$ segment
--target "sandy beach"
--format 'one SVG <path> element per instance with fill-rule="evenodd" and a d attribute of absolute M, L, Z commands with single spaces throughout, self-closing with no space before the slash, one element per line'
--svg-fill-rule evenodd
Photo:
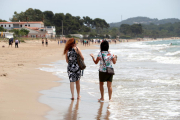
<path fill-rule="evenodd" d="M 61 80 L 55 76 L 48 72 L 43 72 L 36 68 L 44 66 L 40 64 L 48 64 L 55 61 L 59 60 L 64 59 L 63 54 L 64 44 L 60 45 L 59 46 L 57 41 L 49 41 L 48 47 L 41 45 L 41 40 L 34 40 L 28 41 L 19 44 L 19 48 L 15 48 L 14 44 L 8 48 L 8 42 L 0 42 L 0 46 L 5 46 L 4 48 L 0 47 L 0 104 L 0 119 L 5 120 L 10 120 L 14 119 L 21 120 L 39 120 L 44 119 L 44 116 L 51 108 L 44 104 L 37 102 L 40 95 L 39 91 L 52 88 L 51 87 L 59 86 L 60 84 L 54 81 Z M 80 49 L 87 49 L 85 48 L 91 49 L 96 47 L 92 46 L 85 47 L 79 44 Z"/>
<path fill-rule="evenodd" d="M 60 60 L 64 60 L 65 57 L 62 55 L 65 44 L 59 45 L 57 41 L 49 41 L 48 47 L 42 45 L 40 40 L 30 40 L 23 43 L 19 44 L 19 48 L 15 48 L 14 43 L 12 47 L 7 47 L 9 46 L 7 42 L 0 42 L 0 117 L 1 120 L 42 120 L 47 118 L 43 117 L 52 109 L 48 106 L 39 102 L 38 99 L 42 94 L 38 92 L 40 91 L 49 89 L 53 87 L 60 86 L 60 82 L 54 82 L 61 79 L 49 72 L 45 72 L 38 69 L 37 68 L 45 66 L 42 64 L 49 64 L 56 61 Z M 98 119 L 98 116 L 100 116 L 102 111 L 102 105 L 106 106 L 105 111 L 109 105 L 106 103 L 100 103 L 96 102 L 96 105 L 93 106 L 98 114 L 95 119 Z M 67 113 L 67 120 L 72 111 L 71 108 L 73 103 L 75 102 L 77 108 L 78 104 L 78 100 L 73 102 L 68 99 L 68 104 L 62 107 L 71 109 Z M 78 47 L 82 50 L 87 49 L 98 49 L 93 45 L 86 47 L 78 43 Z M 104 116 L 108 119 L 108 114 L 109 116 L 108 110 Z M 127 42 L 134 42 L 138 40 L 130 40 Z M 67 92 L 70 92 L 69 88 L 65 88 Z M 2 45 L 6 46 L 3 48 L 1 47 Z M 95 101 L 93 98 L 89 100 Z M 81 103 L 83 107 L 83 100 Z M 81 109 L 82 111 L 85 109 Z"/>

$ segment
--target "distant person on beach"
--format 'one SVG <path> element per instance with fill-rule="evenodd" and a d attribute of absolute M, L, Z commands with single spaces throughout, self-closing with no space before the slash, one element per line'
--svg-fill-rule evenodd
<path fill-rule="evenodd" d="M 90 55 L 92 58 L 94 63 L 97 64 L 98 64 L 99 60 L 100 61 L 99 74 L 99 85 L 101 96 L 101 98 L 97 100 L 100 101 L 104 101 L 104 86 L 103 88 L 104 82 L 108 81 L 107 82 L 108 91 L 109 99 L 111 102 L 112 90 L 112 85 L 113 75 L 106 74 L 106 67 L 112 67 L 112 63 L 115 64 L 116 64 L 117 58 L 117 56 L 114 56 L 108 51 L 109 47 L 109 43 L 107 41 L 103 41 L 100 45 L 100 50 L 101 50 L 98 54 L 97 58 L 95 59 L 93 54 L 90 54 Z M 104 57 L 104 61 L 103 59 Z M 105 64 L 104 62 L 105 60 Z"/>
<path fill-rule="evenodd" d="M 84 41 L 85 47 L 87 42 L 85 39 Z"/>
<path fill-rule="evenodd" d="M 77 54 L 79 54 L 84 61 L 84 58 L 81 52 L 80 48 L 77 47 L 76 40 L 73 38 L 72 38 L 68 40 L 66 44 L 64 49 L 64 53 L 63 54 L 65 55 L 66 61 L 68 64 L 67 70 L 70 82 L 70 87 L 71 93 L 72 95 L 71 100 L 74 100 L 74 83 L 76 83 L 77 97 L 78 100 L 80 97 L 80 85 L 81 71 L 77 62 Z"/>
<path fill-rule="evenodd" d="M 18 49 L 18 44 L 19 42 L 17 38 L 15 41 L 15 49 L 17 47 Z"/>
<path fill-rule="evenodd" d="M 44 46 L 44 39 L 42 37 L 42 46 Z"/>
<path fill-rule="evenodd" d="M 46 48 L 48 45 L 48 39 L 46 37 Z"/>
<path fill-rule="evenodd" d="M 83 38 L 83 45 L 84 47 L 84 42 L 85 42 Z"/>
<path fill-rule="evenodd" d="M 11 45 L 12 48 L 12 38 L 10 38 L 9 41 L 9 47 Z"/>
<path fill-rule="evenodd" d="M 86 46 L 88 46 L 89 42 L 88 44 L 88 40 L 86 40 Z"/>

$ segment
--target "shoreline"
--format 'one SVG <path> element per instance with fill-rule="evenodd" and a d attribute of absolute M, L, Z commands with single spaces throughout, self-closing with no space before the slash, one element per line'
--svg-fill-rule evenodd
<path fill-rule="evenodd" d="M 24 43 L 19 44 L 19 48 L 10 47 L 0 48 L 1 59 L 0 60 L 0 114 L 0 118 L 4 120 L 11 120 L 15 118 L 21 120 L 30 120 L 34 119 L 43 120 L 46 113 L 52 109 L 52 108 L 47 105 L 40 103 L 38 100 L 41 95 L 40 91 L 49 89 L 60 85 L 60 83 L 54 81 L 58 81 L 61 79 L 51 73 L 39 70 L 38 68 L 44 66 L 43 64 L 49 64 L 52 62 L 60 60 L 65 60 L 63 53 L 64 45 L 58 45 L 57 41 L 49 41 L 48 47 L 42 46 L 40 40 L 34 40 L 32 41 L 28 41 Z M 82 49 L 80 50 L 87 49 L 97 48 L 93 45 L 86 47 L 81 45 L 77 45 Z M 4 45 L 8 46 L 7 42 L 0 42 L 0 46 Z"/>
<path fill-rule="evenodd" d="M 0 93 L 0 118 L 4 120 L 13 120 L 11 119 L 28 120 L 45 119 L 44 117 L 52 108 L 49 106 L 41 103 L 37 99 L 42 95 L 40 91 L 49 89 L 55 87 L 60 86 L 62 83 L 54 82 L 61 79 L 49 72 L 42 71 L 36 68 L 44 66 L 43 64 L 49 64 L 56 61 L 61 60 L 65 60 L 65 58 L 62 54 L 63 49 L 65 45 L 58 45 L 56 41 L 49 41 L 49 47 L 42 47 L 40 40 L 34 40 L 32 41 L 28 41 L 25 43 L 21 43 L 18 48 L 15 49 L 14 46 L 9 48 L 5 47 L 5 48 L 0 47 L 0 52 L 1 56 L 0 61 Z M 91 44 L 91 46 L 86 47 L 79 44 L 78 46 L 81 50 L 90 49 L 96 49 L 97 47 L 93 45 L 100 45 L 98 44 Z M 7 42 L 0 42 L 0 46 L 4 45 L 8 46 Z M 130 42 L 135 42 L 138 40 L 133 40 Z M 122 42 L 117 42 L 118 45 Z"/>
<path fill-rule="evenodd" d="M 54 62 L 43 69 L 40 70 L 44 71 L 48 71 L 51 73 L 56 73 L 52 75 L 58 76 L 61 80 L 57 82 L 61 83 L 60 84 L 60 86 L 54 87 L 50 89 L 40 91 L 43 95 L 40 96 L 39 100 L 40 102 L 49 106 L 52 108 L 50 111 L 48 111 L 45 117 L 46 118 L 51 120 L 56 119 L 64 120 L 77 119 L 87 119 L 87 115 L 89 120 L 90 119 L 107 119 L 107 120 L 114 114 L 109 111 L 110 105 L 108 99 L 103 102 L 98 102 L 98 99 L 99 95 L 95 96 L 91 94 L 87 91 L 91 89 L 86 88 L 87 84 L 90 88 L 89 84 L 90 85 L 96 87 L 93 89 L 97 89 L 98 85 L 99 84 L 94 85 L 94 83 L 87 83 L 86 78 L 83 78 L 83 75 L 80 81 L 81 86 L 81 90 L 80 95 L 81 93 L 81 99 L 76 98 L 77 95 L 75 87 L 75 99 L 71 101 L 71 95 L 69 85 L 69 79 L 65 69 L 57 70 L 56 70 L 60 66 L 66 62 L 63 60 L 59 60 L 61 61 Z M 92 49 L 87 49 L 84 51 L 82 50 L 83 53 L 85 53 L 89 51 L 89 50 L 92 51 Z M 51 72 L 51 67 L 56 69 Z M 62 65 L 63 68 L 66 68 L 66 65 Z M 86 58 L 88 54 L 86 54 Z M 97 50 L 97 49 L 98 48 L 94 49 Z M 86 69 L 85 72 L 87 72 Z M 90 58 L 86 59 L 87 60 Z"/>

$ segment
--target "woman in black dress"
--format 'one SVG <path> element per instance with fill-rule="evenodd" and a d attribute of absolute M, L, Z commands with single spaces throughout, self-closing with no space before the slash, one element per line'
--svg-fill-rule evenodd
<path fill-rule="evenodd" d="M 75 45 L 77 45 L 75 40 L 76 39 L 72 38 L 70 39 L 66 42 L 66 44 L 64 49 L 64 53 L 66 60 L 67 64 L 68 62 L 67 70 L 70 82 L 70 86 L 72 97 L 71 99 L 74 100 L 74 82 L 76 83 L 77 97 L 78 100 L 80 97 L 80 83 L 81 71 L 77 62 L 77 54 L 79 54 L 84 61 L 84 58 L 82 54 L 80 49 Z"/>

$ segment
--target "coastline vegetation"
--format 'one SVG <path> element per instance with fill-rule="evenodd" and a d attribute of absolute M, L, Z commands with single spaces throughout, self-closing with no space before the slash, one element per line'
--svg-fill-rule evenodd
<path fill-rule="evenodd" d="M 93 19 L 88 16 L 85 16 L 81 18 L 80 16 L 73 16 L 69 13 L 63 14 L 65 13 L 55 13 L 55 14 L 51 11 L 46 11 L 42 12 L 42 10 L 29 8 L 26 11 L 18 13 L 15 10 L 14 14 L 11 19 L 9 20 L 13 22 L 26 21 L 43 21 L 45 26 L 55 26 L 57 35 L 61 35 L 62 33 L 62 25 L 63 27 L 63 35 L 70 36 L 69 34 L 77 34 L 88 35 L 88 38 L 116 38 L 118 37 L 126 39 L 137 38 L 149 37 L 150 38 L 155 38 L 176 37 L 180 37 L 180 22 L 177 21 L 179 20 L 173 19 L 166 20 L 166 22 L 172 20 L 172 23 L 166 23 L 161 21 L 159 21 L 166 24 L 154 24 L 155 23 L 144 24 L 140 22 L 135 24 L 122 24 L 118 26 L 111 27 L 111 24 L 108 24 L 104 19 L 98 18 Z M 26 31 L 22 31 L 12 30 L 15 34 L 15 36 L 20 36 L 28 34 L 28 32 Z M 7 31 L 1 27 L 0 27 L 0 31 Z M 7 22 L 4 20 L 0 20 L 0 22 Z M 158 21 L 155 19 L 154 21 L 157 23 Z M 137 18 L 138 21 L 141 18 Z M 125 23 L 125 19 L 124 21 L 121 23 Z M 127 21 L 130 22 L 129 18 Z"/>

